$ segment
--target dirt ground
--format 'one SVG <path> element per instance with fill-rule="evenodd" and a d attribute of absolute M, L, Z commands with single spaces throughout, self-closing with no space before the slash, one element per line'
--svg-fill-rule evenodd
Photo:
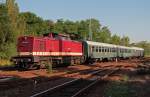
<path fill-rule="evenodd" d="M 149 59 L 140 60 L 138 59 L 133 59 L 131 60 L 123 60 L 116 62 L 100 62 L 88 65 L 78 65 L 65 67 L 53 68 L 53 72 L 49 74 L 46 69 L 34 70 L 24 71 L 20 71 L 13 69 L 8 69 L 10 68 L 4 69 L 0 69 L 0 78 L 6 76 L 10 76 L 14 77 L 14 79 L 8 80 L 11 84 L 8 84 L 7 88 L 8 86 L 14 90 L 9 93 L 15 93 L 13 92 L 20 91 L 16 93 L 20 93 L 20 96 L 24 97 L 28 97 L 26 96 L 22 96 L 25 90 L 34 89 L 34 91 L 32 92 L 39 91 L 42 89 L 45 89 L 53 84 L 54 85 L 56 85 L 61 82 L 59 81 L 53 81 L 53 83 L 50 79 L 55 76 L 60 77 L 64 77 L 63 75 L 70 73 L 70 72 L 84 70 L 100 68 L 102 69 L 105 68 L 120 67 L 121 69 L 122 70 L 108 79 L 116 82 L 119 81 L 123 82 L 126 81 L 129 86 L 133 88 L 132 89 L 136 91 L 141 91 L 134 97 L 149 97 L 148 94 L 150 91 L 149 87 L 150 85 L 149 80 L 150 82 L 150 75 L 138 75 L 136 72 L 138 65 L 143 63 L 144 60 L 149 61 Z M 113 83 L 110 83 L 106 84 L 101 84 L 95 88 L 91 90 L 87 96 L 85 97 L 108 97 L 104 95 L 108 87 L 109 86 L 113 85 Z M 18 80 L 15 79 L 20 79 L 25 81 L 25 84 L 21 84 L 19 85 L 17 84 Z M 2 92 L 3 88 L 5 88 L 6 87 L 1 85 L 3 85 L 3 82 L 0 82 L 0 92 Z M 35 79 L 38 80 L 38 84 L 35 88 L 35 85 L 32 83 L 35 83 Z M 72 79 L 68 76 L 65 76 L 65 81 L 66 80 L 68 80 Z M 10 95 L 7 97 L 16 97 L 14 96 L 10 96 Z M 17 87 L 18 88 L 14 89 L 13 88 Z M 27 84 L 31 83 L 28 86 Z M 14 85 L 16 83 L 17 86 Z M 16 82 L 13 81 L 16 80 Z M 122 96 L 125 97 L 127 96 Z M 14 84 L 12 84 L 13 82 Z M 111 97 L 113 97 L 112 95 Z M 26 86 L 26 89 L 25 87 Z"/>
<path fill-rule="evenodd" d="M 150 97 L 150 79 L 150 73 L 139 74 L 137 71 L 138 68 L 134 68 L 139 66 L 138 65 L 138 64 L 142 64 L 142 63 L 136 60 L 132 61 L 127 62 L 127 63 L 130 63 L 134 66 L 133 67 L 126 64 L 125 64 L 126 62 L 123 63 L 127 68 L 122 68 L 121 71 L 118 72 L 118 74 L 114 74 L 114 75 L 108 78 L 109 82 L 105 83 L 101 83 L 101 81 L 99 84 L 92 88 L 91 89 L 88 93 L 81 97 Z M 149 59 L 145 59 L 145 60 L 147 63 L 148 61 L 150 66 L 150 57 Z M 131 62 L 135 62 L 137 65 L 136 65 L 133 63 Z"/>

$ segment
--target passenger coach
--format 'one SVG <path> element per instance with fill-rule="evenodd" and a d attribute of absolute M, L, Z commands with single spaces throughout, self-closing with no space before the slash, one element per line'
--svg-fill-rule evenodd
<path fill-rule="evenodd" d="M 97 60 L 99 61 L 104 60 L 102 61 L 114 60 L 119 59 L 117 58 L 122 59 L 123 59 L 135 57 L 143 57 L 144 55 L 144 49 L 136 47 L 129 47 L 116 45 L 104 43 L 89 41 L 83 41 L 84 49 L 84 54 L 85 60 L 91 61 L 94 62 L 92 61 L 97 61 Z"/>

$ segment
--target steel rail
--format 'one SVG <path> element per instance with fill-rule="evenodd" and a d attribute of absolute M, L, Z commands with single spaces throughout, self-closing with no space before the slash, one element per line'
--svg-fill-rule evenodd
<path fill-rule="evenodd" d="M 58 88 L 60 88 L 67 85 L 75 82 L 81 80 L 81 78 L 76 78 L 78 79 L 74 79 L 70 81 L 64 83 L 56 86 L 43 91 L 35 94 L 29 97 L 37 97 L 47 92 L 53 91 L 54 90 Z M 89 73 L 89 74 L 94 75 L 105 70 L 104 68 L 103 70 L 101 69 L 99 70 L 94 70 L 94 71 Z M 86 75 L 88 74 L 83 74 Z"/>
<path fill-rule="evenodd" d="M 54 90 L 65 86 L 76 82 L 80 80 L 81 80 L 81 78 L 77 78 L 77 79 L 72 80 L 64 83 L 56 86 L 43 91 L 39 93 L 37 93 L 29 97 L 40 97 L 38 96 L 42 95 L 46 93 Z M 107 76 L 111 74 L 115 71 L 117 70 L 113 70 L 113 71 L 108 73 L 106 77 L 106 75 L 102 77 L 98 77 L 96 80 L 85 87 L 80 90 L 72 96 L 70 97 L 77 97 L 77 95 L 81 94 L 83 92 L 87 89 L 94 85 L 98 82 L 100 81 L 98 79 L 102 78 L 100 79 L 104 78 L 109 77 Z M 91 72 L 88 74 L 93 75 L 94 75 L 106 70 L 108 69 L 102 69 L 104 70 L 101 69 L 99 70 L 95 70 L 95 71 L 91 73 Z"/>

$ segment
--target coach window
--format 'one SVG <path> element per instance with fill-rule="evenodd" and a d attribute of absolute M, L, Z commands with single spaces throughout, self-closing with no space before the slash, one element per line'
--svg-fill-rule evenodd
<path fill-rule="evenodd" d="M 96 46 L 96 52 L 98 52 L 98 46 Z"/>
<path fill-rule="evenodd" d="M 107 48 L 107 52 L 109 52 L 109 48 Z"/>
<path fill-rule="evenodd" d="M 105 47 L 103 47 L 103 52 L 105 52 Z"/>
<path fill-rule="evenodd" d="M 102 47 L 102 52 L 104 52 L 104 47 Z"/>
<path fill-rule="evenodd" d="M 112 52 L 115 52 L 115 50 L 116 49 L 112 48 Z"/>
<path fill-rule="evenodd" d="M 107 52 L 109 52 L 109 46 L 107 49 Z"/>
<path fill-rule="evenodd" d="M 109 52 L 111 52 L 111 48 L 109 48 Z"/>
<path fill-rule="evenodd" d="M 103 47 L 103 52 L 105 52 L 105 47 Z"/>
<path fill-rule="evenodd" d="M 110 49 L 112 53 L 112 49 L 114 48 L 110 48 Z"/>
<path fill-rule="evenodd" d="M 92 46 L 92 50 L 94 53 L 94 46 Z"/>
<path fill-rule="evenodd" d="M 107 46 L 106 51 L 107 52 L 109 52 L 109 48 Z"/>
<path fill-rule="evenodd" d="M 111 48 L 109 48 L 109 52 L 111 52 Z"/>
<path fill-rule="evenodd" d="M 106 47 L 104 47 L 104 52 L 106 52 Z"/>
<path fill-rule="evenodd" d="M 121 49 L 119 47 L 119 51 L 121 54 Z"/>
<path fill-rule="evenodd" d="M 114 47 L 112 52 L 115 52 L 115 48 Z"/>
<path fill-rule="evenodd" d="M 105 52 L 107 52 L 107 48 L 105 46 Z"/>
<path fill-rule="evenodd" d="M 109 52 L 109 46 L 107 49 L 107 52 Z"/>
<path fill-rule="evenodd" d="M 101 46 L 101 51 L 102 53 L 102 49 L 103 49 Z"/>
<path fill-rule="evenodd" d="M 108 48 L 108 52 L 110 52 L 110 48 Z"/>
<path fill-rule="evenodd" d="M 99 47 L 99 52 L 101 52 L 101 47 Z"/>

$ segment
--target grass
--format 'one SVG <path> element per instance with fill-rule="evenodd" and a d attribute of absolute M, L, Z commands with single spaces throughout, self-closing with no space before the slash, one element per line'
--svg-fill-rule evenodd
<path fill-rule="evenodd" d="M 144 57 L 150 57 L 150 55 L 144 55 Z"/>
<path fill-rule="evenodd" d="M 104 94 L 105 96 L 103 97 L 135 97 L 136 91 L 134 91 L 126 82 L 122 82 L 116 81 L 118 82 L 113 82 L 106 87 Z"/>
<path fill-rule="evenodd" d="M 12 66 L 12 63 L 8 60 L 4 59 L 0 59 L 0 67 L 7 66 Z"/>
<path fill-rule="evenodd" d="M 129 80 L 129 76 L 125 75 L 123 75 L 123 81 L 126 82 Z"/>

